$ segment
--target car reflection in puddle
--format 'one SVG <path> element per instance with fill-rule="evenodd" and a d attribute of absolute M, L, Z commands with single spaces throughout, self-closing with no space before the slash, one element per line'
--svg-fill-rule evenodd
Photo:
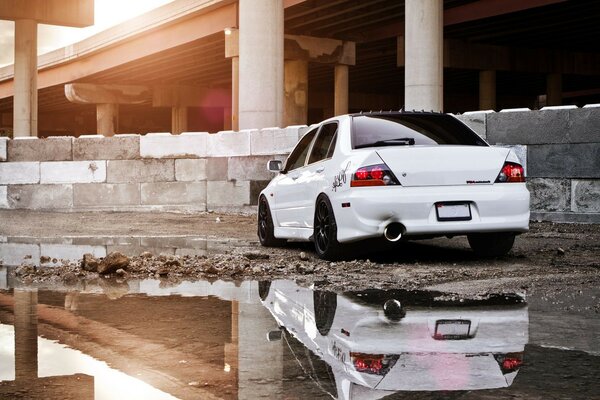
<path fill-rule="evenodd" d="M 484 298 L 465 299 L 435 291 L 369 290 L 338 294 L 303 288 L 290 281 L 259 282 L 259 297 L 278 323 L 280 330 L 268 333 L 270 340 L 280 339 L 284 341 L 305 373 L 332 396 L 342 399 L 377 399 L 399 391 L 445 391 L 502 388 L 512 384 L 522 364 L 524 348 L 528 341 L 528 309 L 524 296 L 515 294 L 489 295 Z"/>

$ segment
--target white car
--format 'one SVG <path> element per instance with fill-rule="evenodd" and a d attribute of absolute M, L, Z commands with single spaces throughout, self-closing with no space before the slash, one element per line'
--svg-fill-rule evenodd
<path fill-rule="evenodd" d="M 284 339 L 311 378 L 321 369 L 316 365 L 319 358 L 327 364 L 332 385 L 319 385 L 337 389 L 332 397 L 342 399 L 379 399 L 397 391 L 447 391 L 503 388 L 511 386 L 522 365 L 525 347 L 529 339 L 528 307 L 523 294 L 500 294 L 478 299 L 462 299 L 448 293 L 431 291 L 381 290 L 375 289 L 338 294 L 301 287 L 290 281 L 259 282 L 259 295 L 263 304 L 273 315 L 282 331 L 269 333 L 268 339 Z M 293 340 L 299 341 L 316 356 L 304 363 L 308 354 L 292 344 Z"/>
<path fill-rule="evenodd" d="M 524 170 L 515 153 L 510 149 L 490 146 L 474 132 L 452 115 L 427 112 L 379 112 L 338 116 L 320 123 L 304 135 L 283 164 L 279 161 L 269 161 L 268 170 L 279 173 L 258 196 L 258 236 L 263 246 L 280 246 L 287 240 L 313 241 L 318 255 L 324 259 L 340 258 L 342 245 L 370 238 L 384 237 L 389 241 L 429 237 L 466 235 L 473 250 L 483 255 L 494 256 L 504 255 L 511 249 L 516 235 L 529 229 L 529 193 L 526 187 Z"/>

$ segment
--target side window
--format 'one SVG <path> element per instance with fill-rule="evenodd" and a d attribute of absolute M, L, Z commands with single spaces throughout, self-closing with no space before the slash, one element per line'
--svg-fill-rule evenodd
<path fill-rule="evenodd" d="M 298 168 L 303 166 L 305 162 L 307 153 L 311 143 L 317 131 L 317 127 L 305 135 L 296 146 L 292 152 L 288 157 L 286 162 L 285 171 L 290 171 Z"/>
<path fill-rule="evenodd" d="M 329 123 L 322 126 L 316 139 L 312 149 L 311 154 L 309 158 L 309 164 L 320 161 L 326 159 L 329 153 L 330 147 L 334 147 L 335 145 L 334 139 L 336 136 L 338 125 L 337 123 Z M 333 152 L 333 149 L 330 151 Z"/>

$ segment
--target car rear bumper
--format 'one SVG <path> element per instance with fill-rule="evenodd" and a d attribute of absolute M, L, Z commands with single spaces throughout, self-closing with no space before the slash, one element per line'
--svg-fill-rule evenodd
<path fill-rule="evenodd" d="M 524 183 L 508 183 L 506 184 L 416 187 L 375 187 L 353 188 L 344 196 L 332 202 L 338 228 L 338 241 L 342 243 L 382 236 L 386 226 L 394 222 L 402 223 L 405 237 L 424 235 L 442 235 L 463 234 L 479 232 L 527 232 L 529 225 L 529 193 Z M 464 221 L 438 221 L 435 204 L 439 202 L 469 202 L 472 220 Z M 342 203 L 350 203 L 350 206 L 342 207 Z"/>

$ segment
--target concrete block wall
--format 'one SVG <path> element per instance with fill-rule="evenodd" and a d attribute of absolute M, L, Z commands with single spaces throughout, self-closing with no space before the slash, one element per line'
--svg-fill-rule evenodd
<path fill-rule="evenodd" d="M 229 131 L 210 134 L 203 132 L 192 132 L 175 135 L 167 133 L 156 133 L 143 136 L 132 134 L 105 137 L 94 135 L 42 139 L 32 138 L 10 140 L 5 138 L 0 139 L 0 208 L 69 211 L 107 210 L 116 211 L 138 210 L 142 211 L 155 210 L 195 212 L 208 210 L 253 212 L 259 193 L 273 176 L 266 169 L 267 161 L 273 158 L 283 160 L 307 129 L 305 125 L 283 128 L 272 128 L 235 132 Z"/>
<path fill-rule="evenodd" d="M 258 130 L 227 131 L 216 134 L 193 132 L 176 135 L 157 133 L 145 135 L 118 135 L 108 138 L 95 135 L 41 139 L 14 139 L 0 138 L 0 208 L 46 209 L 64 211 L 105 210 L 156 210 L 194 212 L 208 210 L 254 212 L 258 194 L 273 176 L 266 169 L 267 160 L 275 158 L 283 160 L 308 128 L 304 125 L 284 128 L 269 128 Z M 548 107 L 538 111 L 524 109 L 471 112 L 455 116 L 493 145 L 512 147 L 525 167 L 531 196 L 532 219 L 600 223 L 600 106 L 580 107 Z"/>
<path fill-rule="evenodd" d="M 526 109 L 503 110 L 499 112 L 472 112 L 456 116 L 487 140 L 491 144 L 513 147 L 520 159 L 526 162 L 527 185 L 531 193 L 531 203 L 532 219 L 545 220 L 560 222 L 587 222 L 600 223 L 600 105 L 589 105 L 582 108 L 570 106 L 547 107 L 534 111 Z"/>

